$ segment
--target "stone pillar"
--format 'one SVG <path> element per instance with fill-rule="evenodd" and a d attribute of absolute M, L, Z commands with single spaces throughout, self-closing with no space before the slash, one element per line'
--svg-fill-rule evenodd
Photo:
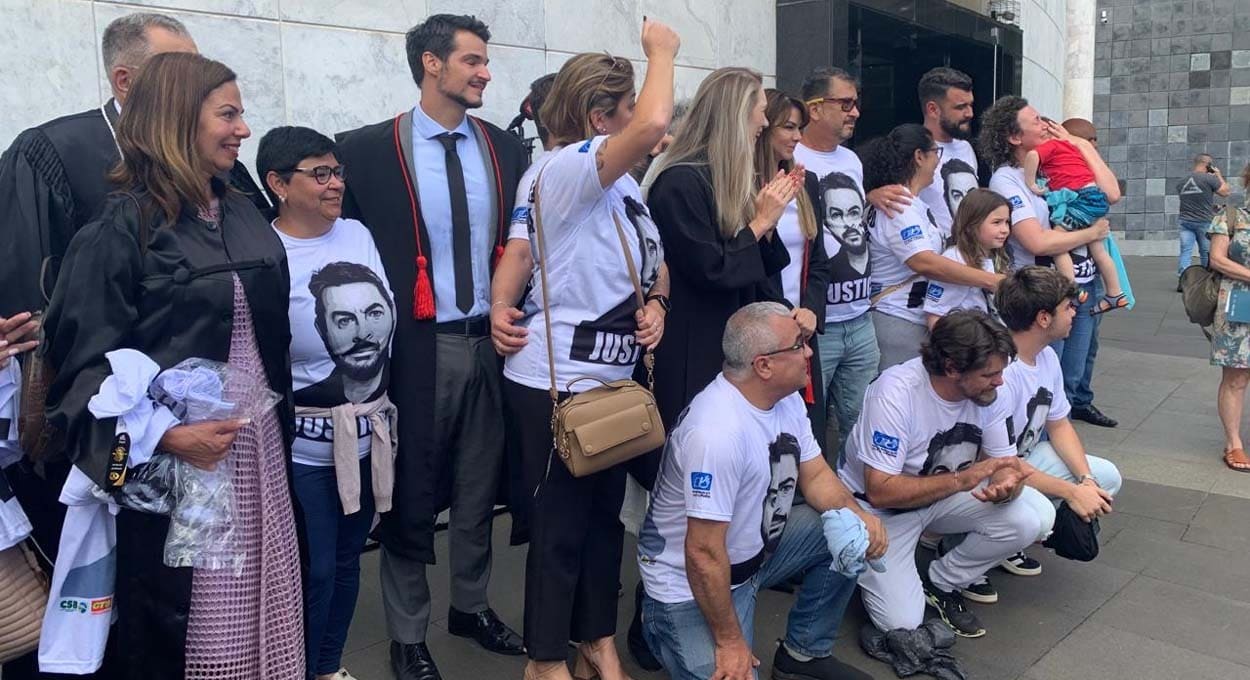
<path fill-rule="evenodd" d="M 1093 108 L 1093 86 L 1095 43 L 1096 0 L 1066 0 L 1066 15 L 1067 37 L 1064 77 L 1063 112 L 1064 119 L 1076 117 L 1092 120 Z"/>

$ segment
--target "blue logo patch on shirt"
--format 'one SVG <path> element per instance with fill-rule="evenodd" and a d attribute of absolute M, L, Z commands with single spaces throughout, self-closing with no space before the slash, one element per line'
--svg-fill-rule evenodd
<path fill-rule="evenodd" d="M 527 222 L 530 214 L 530 209 L 526 206 L 522 206 L 520 207 L 516 207 L 512 213 L 511 218 L 511 222 Z"/>
<path fill-rule="evenodd" d="M 706 498 L 711 496 L 710 492 L 712 488 L 713 475 L 711 473 L 699 472 L 691 472 L 691 487 L 693 495 Z"/>
<path fill-rule="evenodd" d="M 586 153 L 589 151 L 591 144 L 591 140 L 587 140 L 578 150 L 579 153 Z"/>
<path fill-rule="evenodd" d="M 899 439 L 893 436 L 887 435 L 879 431 L 873 430 L 872 443 L 873 448 L 892 457 L 897 456 L 899 447 Z"/>
<path fill-rule="evenodd" d="M 1013 209 L 1018 209 L 1024 207 L 1023 200 L 1020 196 L 1016 195 L 1009 196 L 1009 201 Z"/>
<path fill-rule="evenodd" d="M 934 283 L 929 283 L 926 295 L 927 299 L 934 302 L 938 302 L 944 293 L 944 289 L 941 285 Z"/>
<path fill-rule="evenodd" d="M 904 243 L 909 243 L 923 237 L 923 231 L 919 225 L 911 225 L 901 230 L 900 235 Z"/>

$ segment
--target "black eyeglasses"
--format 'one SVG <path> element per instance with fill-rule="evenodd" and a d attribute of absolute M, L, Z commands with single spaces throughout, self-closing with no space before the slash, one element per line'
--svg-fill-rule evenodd
<path fill-rule="evenodd" d="M 331 176 L 338 178 L 341 181 L 345 181 L 345 166 L 340 164 L 335 166 L 322 165 L 311 168 L 290 168 L 286 172 L 298 172 L 309 175 L 315 179 L 318 184 L 325 185 L 330 181 Z"/>
<path fill-rule="evenodd" d="M 757 355 L 757 358 L 762 357 L 767 357 L 794 351 L 801 350 L 807 345 L 801 335 L 796 341 L 794 345 L 764 353 Z"/>
<path fill-rule="evenodd" d="M 820 97 L 807 100 L 804 104 L 813 105 L 827 102 L 837 104 L 843 112 L 849 112 L 859 107 L 860 100 L 856 97 L 845 97 L 839 98 L 838 97 Z"/>
<path fill-rule="evenodd" d="M 940 160 L 943 154 L 944 148 L 939 146 L 936 146 L 927 150 L 930 152 L 936 153 L 937 159 Z"/>

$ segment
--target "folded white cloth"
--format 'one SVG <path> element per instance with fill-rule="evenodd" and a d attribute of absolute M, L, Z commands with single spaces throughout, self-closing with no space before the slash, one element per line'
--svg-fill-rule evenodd
<path fill-rule="evenodd" d="M 821 516 L 823 532 L 833 560 L 830 568 L 849 578 L 855 578 L 870 567 L 877 572 L 885 572 L 884 564 L 878 560 L 867 560 L 866 555 L 869 545 L 869 538 L 865 524 L 854 512 L 846 508 L 825 511 Z"/>
<path fill-rule="evenodd" d="M 21 413 L 21 402 L 20 404 L 22 375 L 19 362 L 13 358 L 6 367 L 0 370 L 0 468 L 6 467 L 21 458 L 22 453 L 20 447 L 18 429 L 18 420 Z"/>
<path fill-rule="evenodd" d="M 134 349 L 118 349 L 105 354 L 113 373 L 102 382 L 98 392 L 88 401 L 88 410 L 98 419 L 117 417 L 116 433 L 127 432 L 131 440 L 128 466 L 134 466 L 148 462 L 166 431 L 179 424 L 179 419 L 167 408 L 154 402 L 148 395 L 149 387 L 161 368 L 146 355 Z"/>

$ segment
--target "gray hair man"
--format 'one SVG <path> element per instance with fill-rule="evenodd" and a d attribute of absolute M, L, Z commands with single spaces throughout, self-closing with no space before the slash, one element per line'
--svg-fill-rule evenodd
<path fill-rule="evenodd" d="M 833 640 L 856 582 L 830 570 L 832 558 L 823 535 L 820 512 L 846 507 L 863 519 L 870 535 L 869 559 L 884 554 L 888 543 L 880 520 L 861 509 L 824 460 L 814 438 L 800 391 L 804 386 L 810 349 L 789 310 L 780 304 L 763 302 L 744 307 L 729 318 L 723 337 L 724 370 L 694 398 L 670 436 L 648 514 L 638 541 L 639 562 L 646 594 L 643 600 L 643 635 L 673 678 L 750 678 L 759 662 L 752 654 L 754 604 L 759 590 L 800 576 L 801 591 L 790 614 L 786 636 L 774 659 L 774 677 L 867 678 L 865 674 L 832 658 Z M 797 490 L 805 500 L 802 504 L 793 503 Z"/>

